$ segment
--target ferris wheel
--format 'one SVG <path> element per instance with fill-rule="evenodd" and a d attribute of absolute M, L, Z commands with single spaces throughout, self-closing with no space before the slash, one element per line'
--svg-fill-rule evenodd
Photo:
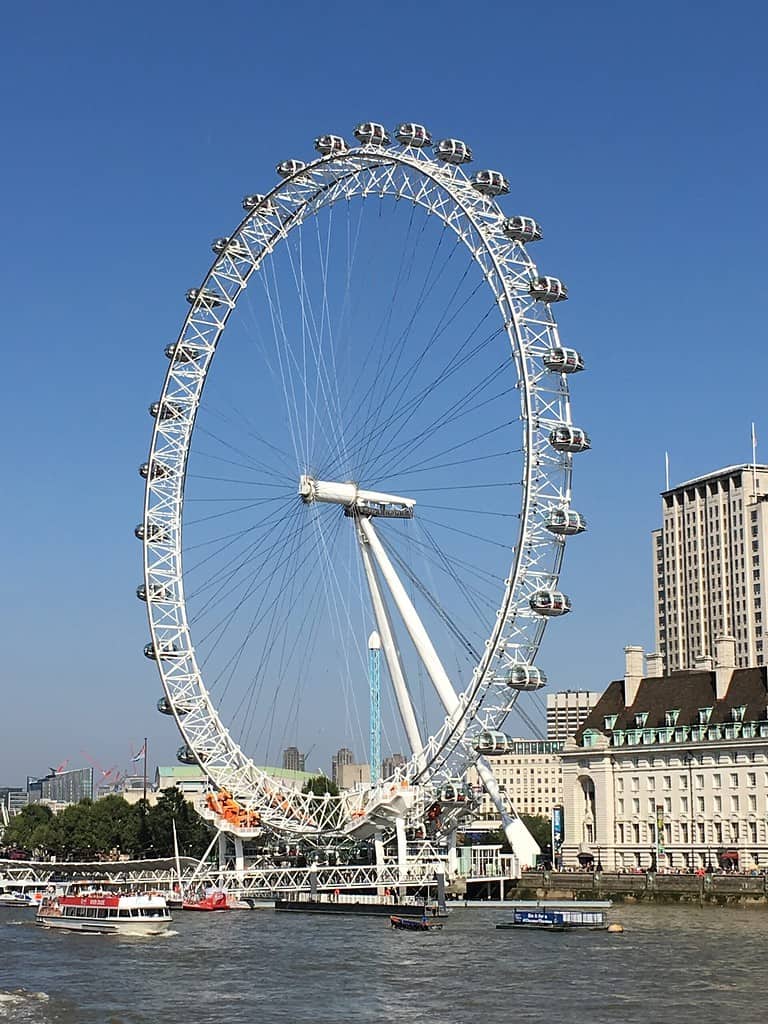
<path fill-rule="evenodd" d="M 539 273 L 527 249 L 543 235 L 535 220 L 503 209 L 510 185 L 498 170 L 464 171 L 473 156 L 467 143 L 450 137 L 434 143 L 426 127 L 406 122 L 391 134 L 378 123 L 357 126 L 354 145 L 333 134 L 317 138 L 315 159 L 282 161 L 270 192 L 244 196 L 244 215 L 231 234 L 213 241 L 214 261 L 201 283 L 185 294 L 190 307 L 177 339 L 165 347 L 168 367 L 159 397 L 150 408 L 154 423 L 148 460 L 139 470 L 146 481 L 143 521 L 135 530 L 143 545 L 144 581 L 136 593 L 146 603 L 151 636 L 144 653 L 158 665 L 164 692 L 157 708 L 173 716 L 183 737 L 179 760 L 201 765 L 216 788 L 235 799 L 243 826 L 287 834 L 369 835 L 404 813 L 420 811 L 475 764 L 492 797 L 498 798 L 491 768 L 482 755 L 483 737 L 500 730 L 522 692 L 539 690 L 547 679 L 535 662 L 546 624 L 572 607 L 558 583 L 566 538 L 586 530 L 585 518 L 572 507 L 572 459 L 591 446 L 586 431 L 572 422 L 567 378 L 585 367 L 580 352 L 561 344 L 552 306 L 568 297 L 562 281 Z M 404 751 L 383 778 L 332 801 L 302 793 L 267 769 L 300 734 L 310 742 L 360 741 L 367 708 L 366 637 L 376 627 L 390 686 L 382 697 L 382 724 L 389 749 Z"/>

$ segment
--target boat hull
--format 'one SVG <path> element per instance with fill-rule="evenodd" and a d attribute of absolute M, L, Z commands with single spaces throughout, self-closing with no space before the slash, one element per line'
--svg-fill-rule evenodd
<path fill-rule="evenodd" d="M 382 917 L 399 916 L 412 916 L 420 911 L 420 907 L 407 904 L 377 903 L 350 903 L 342 901 L 319 900 L 315 901 L 307 900 L 291 900 L 276 898 L 274 902 L 274 909 L 279 912 L 291 912 L 326 915 L 373 916 Z M 429 917 L 446 917 L 445 911 L 438 911 L 434 913 L 430 910 Z"/>
<path fill-rule="evenodd" d="M 36 922 L 39 926 L 51 929 L 58 929 L 75 932 L 143 936 L 161 934 L 168 929 L 171 923 L 171 919 L 165 919 L 117 921 L 66 918 L 65 916 L 53 916 L 49 917 L 38 915 Z"/>

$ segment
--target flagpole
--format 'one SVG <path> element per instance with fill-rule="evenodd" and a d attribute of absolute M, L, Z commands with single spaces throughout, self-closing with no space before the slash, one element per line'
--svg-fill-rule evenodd
<path fill-rule="evenodd" d="M 757 486 L 756 475 L 756 456 L 757 444 L 755 426 L 754 421 L 751 426 L 752 450 L 752 469 L 753 491 L 753 501 L 757 500 L 756 490 Z"/>
<path fill-rule="evenodd" d="M 143 800 L 146 806 L 147 794 L 147 739 L 145 736 L 143 747 L 144 756 L 143 759 Z"/>
<path fill-rule="evenodd" d="M 670 487 L 670 476 L 669 457 L 669 453 L 665 451 L 665 481 L 666 487 L 664 488 L 668 491 Z"/>

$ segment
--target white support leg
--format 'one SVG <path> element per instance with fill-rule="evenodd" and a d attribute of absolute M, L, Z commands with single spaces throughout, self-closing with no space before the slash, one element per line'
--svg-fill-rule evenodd
<path fill-rule="evenodd" d="M 242 884 L 244 879 L 245 871 L 244 860 L 243 841 L 240 836 L 234 835 L 235 859 L 235 868 L 238 881 Z"/>
<path fill-rule="evenodd" d="M 533 867 L 536 862 L 536 857 L 540 852 L 540 848 L 520 818 L 515 815 L 510 815 L 490 764 L 484 756 L 480 755 L 477 760 L 476 767 L 482 782 L 501 818 L 503 830 L 513 852 L 521 864 Z"/>
<path fill-rule="evenodd" d="M 391 592 L 405 625 L 417 651 L 423 662 L 447 713 L 452 714 L 458 707 L 459 701 L 455 691 L 416 610 L 398 576 L 377 535 L 370 518 L 360 517 L 359 522 L 361 531 Z"/>
<path fill-rule="evenodd" d="M 413 754 L 418 754 L 423 747 L 415 715 L 395 642 L 390 620 L 364 535 L 360 532 L 358 536 L 359 544 L 374 613 L 398 707 L 408 741 Z"/>

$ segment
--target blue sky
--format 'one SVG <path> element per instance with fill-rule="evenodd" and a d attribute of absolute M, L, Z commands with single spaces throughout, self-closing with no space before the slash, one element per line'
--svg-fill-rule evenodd
<path fill-rule="evenodd" d="M 63 760 L 124 764 L 148 734 L 151 761 L 172 762 L 178 740 L 172 725 L 152 711 L 160 683 L 141 651 L 147 633 L 143 607 L 134 598 L 141 558 L 131 530 L 140 517 L 141 485 L 135 469 L 145 456 L 151 426 L 145 410 L 162 383 L 164 345 L 175 338 L 185 310 L 183 294 L 208 267 L 210 240 L 235 226 L 242 194 L 271 187 L 278 159 L 311 155 L 313 138 L 326 130 L 348 135 L 359 120 L 422 121 L 437 135 L 467 138 L 480 165 L 502 169 L 513 186 L 507 209 L 536 215 L 546 232 L 534 256 L 542 269 L 567 281 L 572 298 L 558 314 L 563 340 L 584 351 L 590 369 L 575 382 L 574 415 L 591 433 L 594 449 L 578 461 L 574 504 L 589 517 L 590 532 L 569 547 L 563 582 L 576 610 L 548 632 L 540 661 L 555 688 L 599 688 L 622 671 L 624 644 L 652 644 L 650 533 L 658 523 L 665 450 L 670 452 L 673 482 L 750 457 L 750 422 L 756 421 L 761 458 L 768 459 L 768 419 L 764 411 L 765 332 L 760 301 L 765 287 L 765 11 L 761 5 L 616 4 L 442 5 L 228 4 L 220 9 L 194 2 L 124 7 L 44 3 L 5 12 L 0 57 L 5 146 L 0 168 L 0 218 L 6 249 L 2 287 L 4 359 L 1 411 L 6 490 L 3 506 L 1 784 L 14 784 Z"/>

